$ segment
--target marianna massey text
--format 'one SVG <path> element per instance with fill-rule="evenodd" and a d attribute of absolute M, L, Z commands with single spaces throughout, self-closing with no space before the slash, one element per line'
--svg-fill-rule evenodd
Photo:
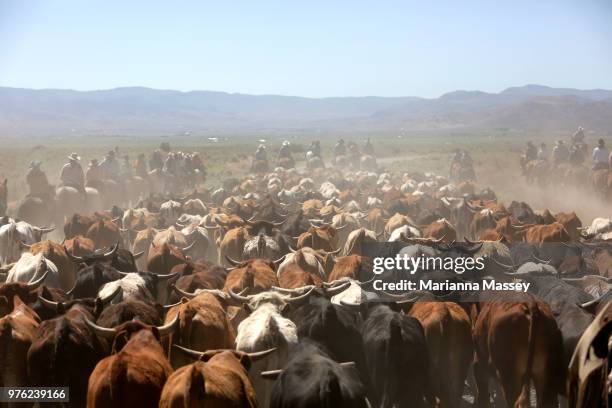
<path fill-rule="evenodd" d="M 468 291 L 493 290 L 498 291 L 527 292 L 531 283 L 523 282 L 499 282 L 489 279 L 478 282 L 455 282 L 447 280 L 445 281 L 435 281 L 422 279 L 417 281 L 402 280 L 391 282 L 384 282 L 381 280 L 373 280 L 373 287 L 375 290 L 390 291 L 425 290 L 430 291 Z"/>

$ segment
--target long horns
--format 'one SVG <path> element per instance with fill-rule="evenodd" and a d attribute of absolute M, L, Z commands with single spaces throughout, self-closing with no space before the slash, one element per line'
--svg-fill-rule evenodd
<path fill-rule="evenodd" d="M 187 355 L 195 359 L 200 359 L 205 356 L 211 356 L 221 351 L 222 350 L 210 350 L 203 352 L 183 347 L 174 343 L 173 347 L 181 351 Z M 247 356 L 254 362 L 262 359 L 277 350 L 277 348 L 272 348 L 257 352 L 247 352 L 237 351 Z"/>
<path fill-rule="evenodd" d="M 117 334 L 117 329 L 113 328 L 107 328 L 99 326 L 92 322 L 88 318 L 84 318 L 86 323 L 98 336 L 106 338 L 114 338 Z M 170 334 L 174 331 L 179 319 L 178 313 L 172 321 L 165 325 L 156 327 L 161 338 Z"/>

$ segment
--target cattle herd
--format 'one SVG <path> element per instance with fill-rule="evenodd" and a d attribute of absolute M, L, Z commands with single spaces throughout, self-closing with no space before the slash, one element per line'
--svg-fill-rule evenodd
<path fill-rule="evenodd" d="M 50 228 L 3 215 L 0 226 L 0 387 L 69 387 L 69 403 L 57 404 L 78 407 L 371 407 L 378 408 L 431 406 L 586 407 L 611 406 L 612 310 L 608 307 L 612 272 L 612 219 L 580 220 L 575 213 L 552 213 L 519 201 L 501 203 L 493 190 L 427 173 L 394 174 L 384 171 L 335 166 L 305 170 L 281 167 L 227 180 L 218 188 L 199 187 L 182 195 L 155 193 L 134 202 L 116 202 L 106 210 L 65 215 L 64 224 Z M 418 253 L 483 256 L 486 269 L 463 274 L 435 270 L 428 278 L 446 282 L 491 279 L 502 282 L 530 282 L 529 292 L 445 291 L 384 292 L 373 290 L 373 261 L 363 248 L 384 241 L 389 251 L 409 247 Z"/>

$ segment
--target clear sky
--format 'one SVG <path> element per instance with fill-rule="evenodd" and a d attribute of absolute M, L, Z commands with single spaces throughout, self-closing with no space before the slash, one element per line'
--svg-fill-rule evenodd
<path fill-rule="evenodd" d="M 612 0 L 481 0 L 318 1 L 257 1 L 174 1 L 0 0 L 0 86 L 39 88 L 104 89 L 122 86 L 139 86 L 184 90 L 212 90 L 258 94 L 276 94 L 310 96 L 416 96 L 435 97 L 452 90 L 463 89 L 496 92 L 508 87 L 534 83 L 558 87 L 595 88 L 612 89 Z"/>

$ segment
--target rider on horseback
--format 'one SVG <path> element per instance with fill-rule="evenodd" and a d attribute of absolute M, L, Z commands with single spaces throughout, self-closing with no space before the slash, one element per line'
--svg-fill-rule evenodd
<path fill-rule="evenodd" d="M 346 155 L 346 147 L 345 143 L 343 139 L 340 139 L 336 144 L 334 147 L 334 155 L 335 157 L 339 156 L 343 156 Z"/>
<path fill-rule="evenodd" d="M 531 141 L 527 141 L 527 146 L 525 152 L 525 158 L 526 162 L 537 159 L 537 150 L 533 143 Z"/>
<path fill-rule="evenodd" d="M 40 169 L 41 162 L 35 160 L 30 162 L 29 169 L 26 178 L 30 191 L 29 196 L 34 197 L 43 198 L 47 196 L 50 192 L 50 185 L 46 176 L 45 172 Z"/>
<path fill-rule="evenodd" d="M 320 143 L 318 140 L 314 140 L 316 141 L 313 141 L 307 150 L 307 151 L 311 152 L 313 157 L 321 157 L 321 148 Z"/>
<path fill-rule="evenodd" d="M 111 180 L 118 182 L 120 181 L 120 166 L 115 156 L 115 151 L 111 150 L 106 154 L 104 159 L 100 164 L 100 168 L 104 179 Z"/>
<path fill-rule="evenodd" d="M 290 143 L 287 141 L 283 141 L 278 153 L 278 159 L 285 158 L 291 158 L 291 152 Z"/>
<path fill-rule="evenodd" d="M 370 138 L 368 138 L 365 143 L 362 150 L 363 154 L 366 155 L 374 156 L 374 149 L 371 143 Z"/>
<path fill-rule="evenodd" d="M 102 172 L 97 159 L 93 158 L 90 162 L 86 171 L 85 175 L 86 181 L 86 185 L 93 186 L 97 184 L 102 181 Z"/>
<path fill-rule="evenodd" d="M 605 146 L 605 143 L 603 139 L 599 139 L 598 146 L 594 148 L 592 155 L 593 161 L 594 161 L 593 165 L 592 170 L 607 169 L 609 168 L 608 161 L 609 156 L 610 152 L 608 150 Z"/>
<path fill-rule="evenodd" d="M 84 200 L 86 200 L 86 193 L 84 183 L 85 179 L 83 170 L 79 162 L 82 159 L 75 153 L 73 153 L 68 156 L 69 162 L 64 165 L 61 171 L 60 179 L 62 185 L 68 187 L 72 187 L 82 194 Z"/>
<path fill-rule="evenodd" d="M 569 157 L 569 150 L 565 144 L 563 140 L 558 140 L 552 152 L 552 160 L 554 167 L 567 161 Z"/>
<path fill-rule="evenodd" d="M 255 160 L 266 161 L 267 159 L 267 154 L 266 147 L 262 144 L 260 144 L 257 149 L 254 156 Z"/>

